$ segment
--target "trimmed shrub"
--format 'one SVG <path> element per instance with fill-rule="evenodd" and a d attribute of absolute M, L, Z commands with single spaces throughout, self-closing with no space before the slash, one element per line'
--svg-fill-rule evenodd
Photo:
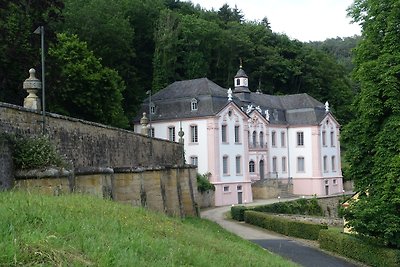
<path fill-rule="evenodd" d="M 286 235 L 300 238 L 313 240 L 317 240 L 319 235 L 320 230 L 327 229 L 327 225 L 314 224 L 306 222 L 302 222 L 294 221 L 260 212 L 249 210 L 244 210 L 244 219 L 246 223 L 252 224 L 266 229 Z"/>
<path fill-rule="evenodd" d="M 367 264 L 373 266 L 384 266 L 391 267 L 400 266 L 400 250 L 392 249 L 374 244 L 362 238 L 358 238 L 357 236 L 348 234 L 342 233 L 334 229 L 320 231 L 318 240 L 321 248 Z"/>
<path fill-rule="evenodd" d="M 232 206 L 231 209 L 231 215 L 232 219 L 240 221 L 244 221 L 244 212 L 249 209 L 243 206 Z"/>
<path fill-rule="evenodd" d="M 323 214 L 322 208 L 318 204 L 316 197 L 311 199 L 299 199 L 294 201 L 282 202 L 272 204 L 268 205 L 258 206 L 254 208 L 255 211 L 264 212 L 276 213 L 289 214 L 294 214 L 309 215 L 322 216 Z"/>

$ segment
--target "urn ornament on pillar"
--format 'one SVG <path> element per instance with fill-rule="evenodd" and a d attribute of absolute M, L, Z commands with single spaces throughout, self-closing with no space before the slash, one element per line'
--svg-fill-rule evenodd
<path fill-rule="evenodd" d="M 28 96 L 24 99 L 24 107 L 30 109 L 38 111 L 42 110 L 41 109 L 41 104 L 40 99 L 36 94 L 41 87 L 42 85 L 41 81 L 35 77 L 36 71 L 32 67 L 29 71 L 30 77 L 26 79 L 23 83 L 23 89 L 24 89 L 28 92 Z"/>

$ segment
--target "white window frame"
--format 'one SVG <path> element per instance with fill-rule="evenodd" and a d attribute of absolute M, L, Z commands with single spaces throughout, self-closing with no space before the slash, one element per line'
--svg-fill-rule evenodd
<path fill-rule="evenodd" d="M 236 174 L 238 175 L 242 174 L 241 160 L 241 156 L 236 156 L 235 160 L 236 166 Z"/>
<path fill-rule="evenodd" d="M 287 172 L 287 161 L 286 157 L 282 157 L 282 172 L 285 172 L 283 173 Z"/>
<path fill-rule="evenodd" d="M 303 131 L 299 131 L 298 133 L 297 131 L 297 146 L 304 146 L 304 133 Z"/>
<path fill-rule="evenodd" d="M 327 158 L 329 158 L 325 155 L 324 154 L 323 161 L 323 168 L 324 172 L 328 172 L 328 165 Z"/>
<path fill-rule="evenodd" d="M 324 147 L 328 146 L 326 144 L 326 132 L 324 129 L 322 132 L 322 146 Z"/>
<path fill-rule="evenodd" d="M 277 158 L 275 155 L 272 159 L 272 171 L 273 173 L 277 173 Z"/>
<path fill-rule="evenodd" d="M 224 155 L 222 159 L 222 167 L 223 175 L 227 176 L 228 174 L 229 176 L 229 157 L 228 155 Z"/>
<path fill-rule="evenodd" d="M 221 142 L 224 143 L 228 143 L 228 137 L 227 128 L 228 128 L 226 124 L 222 124 L 221 127 Z"/>
<path fill-rule="evenodd" d="M 297 156 L 297 172 L 300 173 L 304 173 L 305 171 L 305 158 L 303 156 L 299 156 L 298 158 Z"/>
<path fill-rule="evenodd" d="M 276 131 L 272 131 L 271 134 L 271 145 L 272 147 L 276 147 Z"/>
<path fill-rule="evenodd" d="M 335 140 L 334 136 L 335 136 L 333 129 L 330 133 L 330 137 L 331 141 L 330 139 L 331 143 L 331 147 L 335 147 Z"/>
<path fill-rule="evenodd" d="M 198 109 L 198 100 L 194 98 L 191 100 L 191 111 L 197 111 Z"/>
<path fill-rule="evenodd" d="M 336 172 L 336 157 L 335 156 L 331 156 L 331 162 L 332 168 L 332 172 Z"/>
<path fill-rule="evenodd" d="M 286 147 L 286 134 L 283 130 L 281 133 L 281 147 Z"/>
<path fill-rule="evenodd" d="M 239 125 L 235 125 L 234 129 L 234 133 L 235 143 L 240 143 L 240 127 Z"/>
<path fill-rule="evenodd" d="M 198 143 L 198 126 L 196 125 L 190 125 L 191 141 L 191 143 Z"/>
<path fill-rule="evenodd" d="M 192 156 L 190 158 L 191 162 L 191 166 L 192 165 L 198 166 L 198 157 L 196 156 Z"/>
<path fill-rule="evenodd" d="M 176 141 L 175 126 L 169 126 L 168 129 L 168 137 L 169 141 L 175 142 Z"/>
<path fill-rule="evenodd" d="M 251 173 L 255 173 L 255 162 L 252 160 L 250 160 L 249 163 L 249 172 Z"/>

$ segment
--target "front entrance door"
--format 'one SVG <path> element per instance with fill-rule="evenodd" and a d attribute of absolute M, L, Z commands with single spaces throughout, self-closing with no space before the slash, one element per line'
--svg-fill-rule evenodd
<path fill-rule="evenodd" d="M 242 200 L 243 202 L 242 196 L 243 192 L 238 192 L 238 204 L 242 204 Z"/>
<path fill-rule="evenodd" d="M 329 186 L 327 185 L 325 185 L 325 194 L 328 195 L 329 195 Z"/>
<path fill-rule="evenodd" d="M 263 180 L 265 179 L 264 168 L 264 161 L 262 160 L 260 160 L 259 165 L 260 179 Z"/>

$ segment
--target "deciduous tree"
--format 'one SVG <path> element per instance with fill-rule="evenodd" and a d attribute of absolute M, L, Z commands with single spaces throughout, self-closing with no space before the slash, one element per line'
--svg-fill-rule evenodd
<path fill-rule="evenodd" d="M 352 204 L 347 215 L 350 225 L 360 234 L 382 238 L 388 245 L 400 247 L 400 124 L 400 36 L 399 32 L 400 18 L 400 6 L 397 0 L 380 1 L 376 0 L 356 0 L 349 11 L 355 21 L 362 25 L 362 39 L 355 51 L 355 69 L 354 76 L 360 84 L 361 91 L 354 105 L 355 119 L 345 128 L 344 141 L 348 144 L 346 158 L 350 166 L 348 173 L 355 181 L 356 189 L 362 193 L 358 201 Z"/>

